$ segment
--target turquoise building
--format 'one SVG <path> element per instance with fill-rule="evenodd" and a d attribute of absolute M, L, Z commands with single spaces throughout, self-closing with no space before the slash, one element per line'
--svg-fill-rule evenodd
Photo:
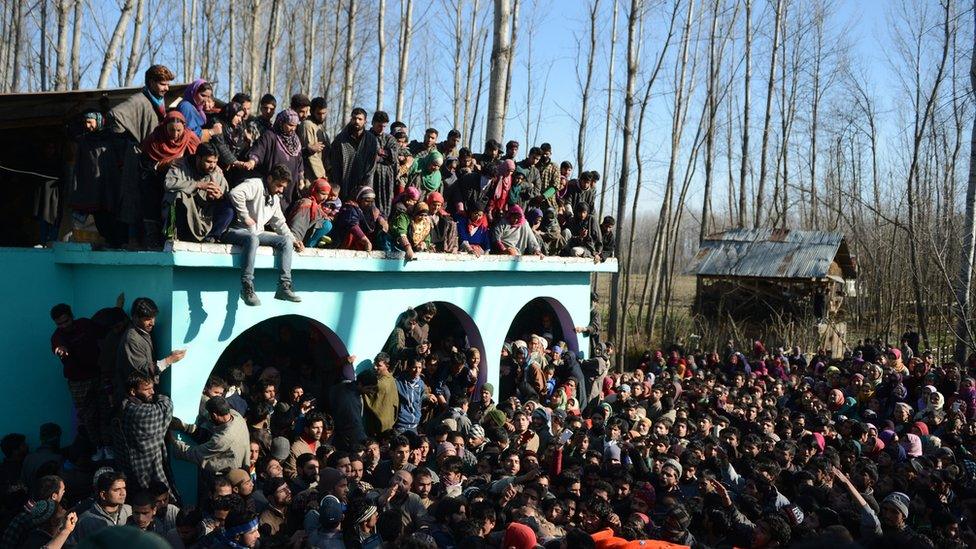
<path fill-rule="evenodd" d="M 50 420 L 66 427 L 66 441 L 73 435 L 73 411 L 59 360 L 51 353 L 50 336 L 55 328 L 47 312 L 59 301 L 71 305 L 76 316 L 89 316 L 99 309 L 112 306 L 118 293 L 125 292 L 128 304 L 139 295 L 152 298 L 161 309 L 153 335 L 159 359 L 175 349 L 187 349 L 186 358 L 167 371 L 163 383 L 174 402 L 176 416 L 191 423 L 196 417 L 201 391 L 222 352 L 242 333 L 264 321 L 283 316 L 307 318 L 337 356 L 356 355 L 358 370 L 368 366 L 370 358 L 380 351 L 401 312 L 426 302 L 436 302 L 440 311 L 463 328 L 470 344 L 483 351 L 482 381 L 498 385 L 498 359 L 507 334 L 518 314 L 531 302 L 548 306 L 571 349 L 588 352 L 588 340 L 572 330 L 589 322 L 591 273 L 616 271 L 616 260 L 596 264 L 590 259 L 420 254 L 415 262 L 388 258 L 381 252 L 357 252 L 341 250 L 308 250 L 294 259 L 293 275 L 302 303 L 273 300 L 277 275 L 270 247 L 259 250 L 256 267 L 256 288 L 263 305 L 249 308 L 240 301 L 240 260 L 228 245 L 179 243 L 162 252 L 93 251 L 89 245 L 62 243 L 51 249 L 0 248 L 0 297 L 7 311 L 0 317 L 0 346 L 7 375 L 0 387 L 0 400 L 6 404 L 0 418 L 0 433 L 22 432 L 35 442 L 39 425 Z"/>

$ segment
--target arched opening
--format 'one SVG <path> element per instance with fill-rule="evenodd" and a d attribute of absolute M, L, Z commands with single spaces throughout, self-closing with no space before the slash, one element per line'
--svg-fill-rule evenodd
<path fill-rule="evenodd" d="M 570 350 L 576 353 L 579 349 L 574 324 L 571 316 L 564 306 L 557 300 L 547 297 L 539 297 L 528 302 L 516 315 L 506 335 L 506 342 L 522 339 L 527 341 L 532 334 L 539 335 L 545 338 L 551 345 L 564 341 Z"/>
<path fill-rule="evenodd" d="M 562 352 L 567 351 L 575 355 L 579 350 L 578 341 L 572 317 L 560 302 L 550 297 L 538 297 L 525 304 L 515 316 L 505 337 L 505 345 L 499 358 L 499 401 L 503 401 L 512 396 L 518 396 L 523 399 L 546 400 L 552 388 L 549 384 L 556 370 L 556 360 L 562 360 Z M 533 349 L 533 336 L 541 336 L 546 342 L 545 348 Z M 516 356 L 519 351 L 514 343 L 518 341 L 526 342 L 528 348 L 523 355 Z M 528 362 L 538 363 L 538 368 L 529 368 Z M 538 375 L 528 376 L 530 369 Z"/>
<path fill-rule="evenodd" d="M 291 389 L 300 384 L 303 390 L 303 398 L 321 398 L 340 377 L 339 364 L 349 354 L 343 342 L 331 329 L 317 321 L 300 315 L 285 315 L 267 319 L 247 329 L 232 341 L 222 353 L 214 365 L 212 373 L 231 383 L 236 383 L 244 375 L 246 389 L 253 390 L 263 379 L 272 379 L 276 383 L 278 401 L 289 402 Z"/>
<path fill-rule="evenodd" d="M 429 354 L 435 357 L 439 367 L 449 360 L 454 352 L 467 353 L 469 349 L 477 349 L 480 356 L 477 382 L 472 391 L 471 397 L 473 401 L 480 399 L 480 387 L 486 382 L 488 368 L 484 344 L 479 330 L 470 316 L 463 309 L 449 302 L 437 301 L 429 303 L 434 309 L 434 317 L 427 323 L 422 316 L 427 303 L 416 306 L 413 310 L 418 313 L 418 327 L 407 339 L 406 345 L 412 348 L 424 343 L 422 334 L 426 333 L 426 341 L 429 345 Z M 390 340 L 384 348 L 389 349 Z"/>

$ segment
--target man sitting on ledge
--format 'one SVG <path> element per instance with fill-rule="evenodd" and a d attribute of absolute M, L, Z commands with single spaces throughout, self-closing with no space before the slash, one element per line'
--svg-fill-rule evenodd
<path fill-rule="evenodd" d="M 291 267 L 293 248 L 299 252 L 304 251 L 304 243 L 294 239 L 286 223 L 280 204 L 280 196 L 291 180 L 291 175 L 285 165 L 274 165 L 264 180 L 253 178 L 244 180 L 230 192 L 230 201 L 235 213 L 235 219 L 223 237 L 224 242 L 241 246 L 243 250 L 243 267 L 241 299 L 249 306 L 261 305 L 254 288 L 254 263 L 258 245 L 274 246 L 280 256 L 280 274 L 277 292 L 274 298 L 298 303 L 302 299 L 292 290 Z M 270 225 L 274 232 L 265 231 L 265 225 Z"/>

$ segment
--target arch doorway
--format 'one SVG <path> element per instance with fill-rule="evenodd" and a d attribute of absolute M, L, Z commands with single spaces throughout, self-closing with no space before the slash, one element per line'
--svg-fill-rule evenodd
<path fill-rule="evenodd" d="M 265 379 L 274 380 L 276 387 L 276 399 L 289 403 L 292 399 L 292 388 L 301 386 L 304 399 L 322 397 L 341 375 L 338 364 L 349 354 L 343 342 L 334 331 L 316 320 L 298 315 L 284 315 L 264 320 L 246 330 L 233 340 L 221 354 L 213 367 L 212 374 L 220 377 L 231 384 L 237 384 L 243 376 L 246 390 L 256 390 L 256 386 Z"/>
<path fill-rule="evenodd" d="M 579 351 L 578 339 L 575 330 L 575 325 L 567 309 L 556 299 L 548 297 L 538 297 L 525 304 L 516 315 L 506 335 L 506 342 L 521 339 L 527 341 L 532 334 L 540 335 L 548 341 L 550 345 L 560 342 L 565 342 L 569 350 L 575 352 Z"/>
<path fill-rule="evenodd" d="M 452 348 L 462 352 L 468 349 L 477 349 L 481 358 L 477 383 L 472 395 L 472 400 L 480 400 L 480 393 L 477 389 L 481 387 L 486 381 L 489 366 L 485 352 L 485 348 L 480 331 L 468 313 L 459 307 L 451 303 L 443 301 L 428 302 L 434 307 L 435 313 L 426 330 L 431 354 L 435 354 L 439 360 L 446 360 L 451 354 Z M 428 303 L 417 305 L 413 310 L 418 313 L 418 320 Z M 412 340 L 410 346 L 421 342 Z M 421 330 L 424 320 L 420 319 Z"/>

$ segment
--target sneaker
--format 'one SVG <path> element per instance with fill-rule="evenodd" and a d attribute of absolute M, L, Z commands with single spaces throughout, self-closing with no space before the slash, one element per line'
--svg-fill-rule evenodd
<path fill-rule="evenodd" d="M 242 281 L 241 298 L 247 306 L 259 306 L 261 303 L 255 292 L 254 287 L 252 282 Z"/>
<path fill-rule="evenodd" d="M 114 454 L 111 448 L 106 446 L 101 448 L 102 454 L 105 460 L 113 460 L 115 459 Z"/>
<path fill-rule="evenodd" d="M 332 241 L 331 237 L 327 236 L 322 236 L 315 246 L 318 248 L 327 248 L 330 244 L 331 246 Z"/>
<path fill-rule="evenodd" d="M 300 302 L 302 301 L 301 297 L 294 293 L 291 282 L 289 281 L 282 281 L 278 283 L 278 288 L 274 297 L 280 300 L 295 302 Z"/>
<path fill-rule="evenodd" d="M 92 462 L 96 463 L 106 459 L 104 453 L 104 448 L 100 447 L 91 457 Z"/>

